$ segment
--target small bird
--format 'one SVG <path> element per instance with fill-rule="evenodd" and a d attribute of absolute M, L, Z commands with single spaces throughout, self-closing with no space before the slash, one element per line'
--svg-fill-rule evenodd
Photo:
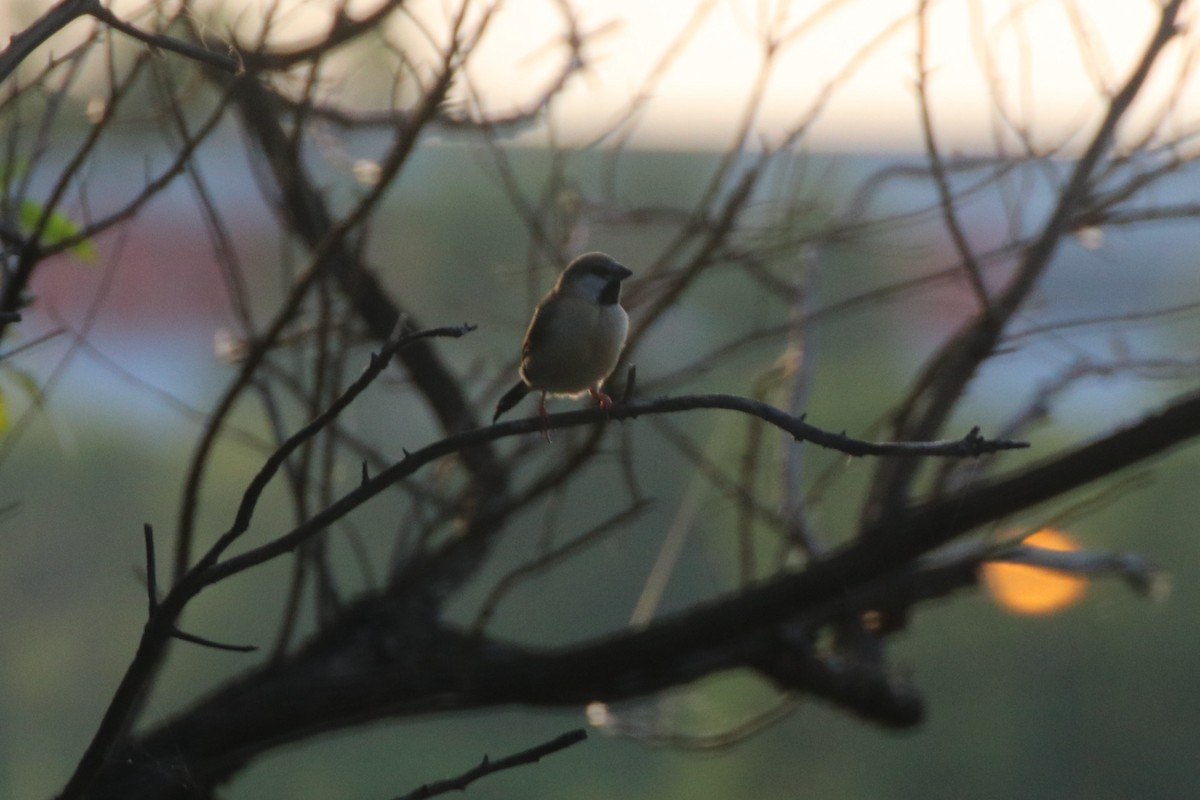
<path fill-rule="evenodd" d="M 612 407 L 612 399 L 599 389 L 616 366 L 628 332 L 628 315 L 619 303 L 621 282 L 633 274 L 629 269 L 603 253 L 593 252 L 578 256 L 562 271 L 554 287 L 537 306 L 524 338 L 519 372 L 522 379 L 499 399 L 493 419 L 493 423 L 531 391 L 542 392 L 538 413 L 543 421 L 543 435 L 549 440 L 545 399 L 547 394 L 577 396 L 587 392 L 604 408 Z"/>

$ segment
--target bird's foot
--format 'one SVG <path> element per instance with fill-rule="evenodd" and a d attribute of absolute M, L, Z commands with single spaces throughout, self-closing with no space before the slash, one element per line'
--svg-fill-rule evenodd
<path fill-rule="evenodd" d="M 603 392 L 595 388 L 589 388 L 589 393 L 596 401 L 601 408 L 607 413 L 613 407 L 614 402 L 610 396 Z"/>

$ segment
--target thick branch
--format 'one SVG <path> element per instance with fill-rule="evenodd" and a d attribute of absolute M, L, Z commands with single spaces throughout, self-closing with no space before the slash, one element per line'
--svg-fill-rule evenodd
<path fill-rule="evenodd" d="M 137 797 L 131 787 L 139 781 L 173 781 L 184 775 L 204 785 L 234 772 L 257 752 L 296 737 L 372 719 L 499 704 L 570 705 L 649 694 L 724 669 L 745 665 L 791 681 L 790 687 L 842 702 L 859 713 L 896 714 L 891 724 L 910 724 L 920 716 L 915 698 L 880 674 L 876 684 L 856 684 L 855 676 L 818 660 L 780 633 L 785 630 L 811 630 L 878 603 L 922 595 L 940 565 L 920 558 L 963 533 L 1094 482 L 1200 434 L 1200 390 L 1122 430 L 1015 473 L 912 509 L 803 570 L 664 618 L 648 626 L 547 650 L 537 650 L 456 633 L 421 609 L 406 609 L 394 599 L 365 601 L 283 664 L 246 675 L 138 742 L 130 751 L 133 763 L 115 759 L 105 780 Z M 530 419 L 468 433 L 473 436 L 496 435 L 501 428 L 525 427 L 536 434 L 537 422 Z M 231 570 L 237 558 L 216 567 Z"/>

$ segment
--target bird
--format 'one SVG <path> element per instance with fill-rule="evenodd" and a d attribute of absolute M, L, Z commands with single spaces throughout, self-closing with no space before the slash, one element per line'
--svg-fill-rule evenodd
<path fill-rule="evenodd" d="M 542 392 L 538 410 L 544 438 L 549 439 L 545 401 L 547 395 L 580 396 L 587 392 L 605 409 L 611 408 L 613 401 L 600 387 L 616 367 L 628 332 L 628 315 L 620 303 L 621 282 L 634 273 L 605 253 L 588 252 L 572 260 L 559 276 L 554 286 L 536 307 L 523 340 L 519 370 L 520 380 L 499 399 L 492 423 L 532 391 Z"/>

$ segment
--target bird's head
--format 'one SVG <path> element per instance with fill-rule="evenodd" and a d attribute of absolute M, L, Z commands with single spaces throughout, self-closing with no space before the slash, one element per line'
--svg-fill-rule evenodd
<path fill-rule="evenodd" d="M 619 302 L 621 281 L 631 276 L 633 272 L 609 256 L 597 251 L 579 256 L 572 261 L 560 275 L 556 287 L 558 292 L 577 296 L 594 301 L 602 305 L 611 305 Z"/>

